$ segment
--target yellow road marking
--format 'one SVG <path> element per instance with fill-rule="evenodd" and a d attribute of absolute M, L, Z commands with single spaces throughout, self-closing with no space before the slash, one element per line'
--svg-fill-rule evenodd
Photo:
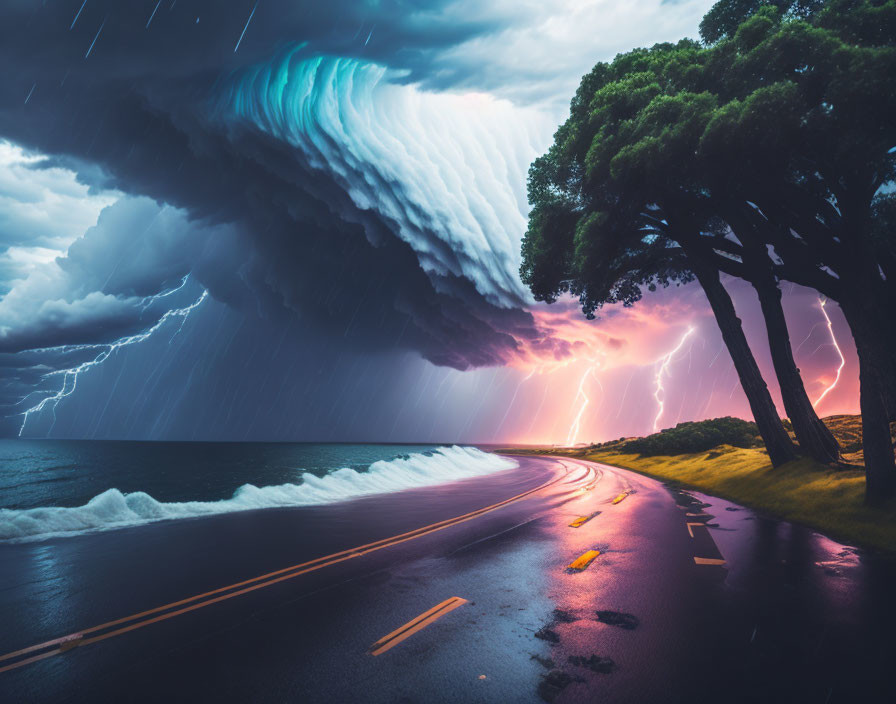
<path fill-rule="evenodd" d="M 691 538 L 695 537 L 693 532 L 692 527 L 706 527 L 705 523 L 699 522 L 688 522 L 686 525 Z"/>
<path fill-rule="evenodd" d="M 583 526 L 582 525 L 587 522 L 601 513 L 600 511 L 598 511 L 586 516 L 581 516 L 572 521 L 568 526 L 576 528 Z"/>
<path fill-rule="evenodd" d="M 625 499 L 628 495 L 628 492 L 625 492 L 620 494 L 615 498 L 613 499 L 612 504 L 615 505 L 619 503 Z"/>
<path fill-rule="evenodd" d="M 567 468 L 567 474 L 555 478 L 537 487 L 495 504 L 404 533 L 288 567 L 117 619 L 24 648 L 0 656 L 0 662 L 43 650 L 46 651 L 1 667 L 0 673 L 65 652 L 74 648 L 94 643 L 222 601 L 372 552 L 424 536 L 473 519 L 534 494 L 564 479 L 570 473 Z M 133 621 L 135 623 L 87 638 L 83 636 Z"/>
<path fill-rule="evenodd" d="M 584 525 L 598 514 L 593 513 L 589 516 L 580 516 L 569 525 L 570 528 L 578 528 Z"/>
<path fill-rule="evenodd" d="M 692 539 L 696 537 L 693 530 L 694 527 L 703 527 L 707 532 L 706 534 L 715 548 L 717 553 L 720 554 L 714 540 L 709 532 L 709 528 L 705 522 L 688 522 L 686 525 L 690 536 Z M 697 565 L 725 565 L 725 560 L 721 558 L 714 558 L 696 557 L 695 555 L 694 560 Z"/>
<path fill-rule="evenodd" d="M 600 553 L 598 550 L 589 550 L 572 562 L 567 568 L 572 570 L 582 571 L 588 567 L 591 563 Z"/>
<path fill-rule="evenodd" d="M 696 557 L 695 555 L 694 560 L 697 565 L 725 565 L 725 560 L 723 559 L 710 558 Z"/>
<path fill-rule="evenodd" d="M 382 654 L 451 611 L 466 603 L 468 600 L 458 597 L 451 597 L 413 619 L 399 628 L 372 644 L 370 648 L 370 654 L 376 656 Z"/>

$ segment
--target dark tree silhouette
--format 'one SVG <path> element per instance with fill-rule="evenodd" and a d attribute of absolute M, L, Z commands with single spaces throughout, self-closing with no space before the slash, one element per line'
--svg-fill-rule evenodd
<path fill-rule="evenodd" d="M 712 252 L 699 240 L 699 221 L 683 201 L 688 197 L 643 187 L 643 179 L 595 178 L 605 165 L 593 155 L 599 147 L 596 140 L 581 139 L 587 133 L 577 119 L 584 113 L 580 96 L 591 90 L 606 98 L 604 118 L 610 125 L 596 122 L 595 100 L 591 101 L 589 130 L 616 135 L 619 125 L 612 122 L 649 98 L 649 92 L 631 102 L 644 75 L 632 77 L 625 67 L 620 80 L 611 80 L 613 72 L 600 65 L 585 78 L 572 108 L 572 118 L 558 130 L 553 148 L 531 166 L 529 180 L 529 198 L 533 206 L 528 230 L 523 242 L 521 276 L 537 299 L 552 302 L 564 291 L 577 296 L 587 317 L 593 317 L 596 310 L 608 303 L 634 304 L 641 298 L 642 290 L 699 280 L 716 318 L 772 462 L 776 466 L 796 458 L 796 451 L 782 424 L 747 341 L 732 302 L 719 277 Z M 626 109 L 613 98 L 630 103 Z"/>
<path fill-rule="evenodd" d="M 811 287 L 839 302 L 853 334 L 860 359 L 861 400 L 868 500 L 880 500 L 896 491 L 893 451 L 889 436 L 887 407 L 896 390 L 893 325 L 883 324 L 896 314 L 893 237 L 891 196 L 896 138 L 896 108 L 894 39 L 896 1 L 747 2 L 727 0 L 714 6 L 701 27 L 711 47 L 687 41 L 622 54 L 610 64 L 598 64 L 582 81 L 567 122 L 558 131 L 551 152 L 534 164 L 529 175 L 533 217 L 524 247 L 523 276 L 530 284 L 552 280 L 538 258 L 547 254 L 566 266 L 565 278 L 553 280 L 560 288 L 581 295 L 588 288 L 585 253 L 593 250 L 611 258 L 619 242 L 632 243 L 638 236 L 665 237 L 679 246 L 686 266 L 712 290 L 719 271 L 743 278 L 755 287 L 766 322 L 772 356 L 787 410 L 803 450 L 822 460 L 836 457 L 837 444 L 812 410 L 793 357 L 780 300 L 780 279 Z M 543 231 L 539 219 L 551 206 L 564 213 Z M 613 302 L 612 287 L 594 285 L 594 301 Z M 597 270 L 594 281 L 613 270 Z"/>
<path fill-rule="evenodd" d="M 750 203 L 754 239 L 762 246 L 773 248 L 772 266 L 778 277 L 817 289 L 839 303 L 853 334 L 860 362 L 861 405 L 868 501 L 877 501 L 896 494 L 896 471 L 888 421 L 896 416 L 896 328 L 886 323 L 896 315 L 896 279 L 886 273 L 893 268 L 893 229 L 886 224 L 896 167 L 896 92 L 892 78 L 896 73 L 896 3 L 892 0 L 832 0 L 809 3 L 742 3 L 724 0 L 709 13 L 752 5 L 737 28 L 703 35 L 709 40 L 720 36 L 703 65 L 702 86 L 719 101 L 695 151 L 707 180 L 718 193 L 728 192 L 734 204 Z M 726 254 L 745 262 L 746 247 L 731 246 Z"/>

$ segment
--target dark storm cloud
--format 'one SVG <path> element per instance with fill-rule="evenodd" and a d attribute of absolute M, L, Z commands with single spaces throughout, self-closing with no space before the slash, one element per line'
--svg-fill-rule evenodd
<path fill-rule="evenodd" d="M 358 2 L 354 0 L 267 0 L 259 3 L 238 49 L 234 50 L 255 3 L 251 0 L 224 2 L 217 0 L 163 0 L 149 23 L 156 0 L 88 0 L 78 16 L 82 0 L 42 3 L 23 0 L 3 2 L 2 52 L 29 70 L 19 78 L 21 84 L 54 78 L 58 81 L 81 74 L 112 79 L 179 78 L 203 74 L 212 75 L 266 59 L 282 45 L 305 41 L 314 52 L 360 57 L 425 74 L 433 52 L 503 28 L 509 18 L 493 12 L 476 17 L 457 3 L 443 0 Z"/>
<path fill-rule="evenodd" d="M 209 105 L 217 85 L 238 68 L 269 59 L 278 47 L 305 41 L 309 51 L 360 57 L 409 71 L 408 81 L 425 75 L 433 52 L 496 30 L 496 20 L 465 20 L 450 3 L 261 2 L 238 48 L 234 50 L 254 3 L 185 0 L 157 3 L 88 0 L 79 16 L 80 1 L 39 4 L 17 1 L 0 6 L 0 58 L 5 70 L 0 86 L 0 136 L 46 155 L 43 167 L 64 166 L 78 170 L 80 179 L 94 189 L 114 189 L 155 200 L 184 212 L 194 228 L 155 228 L 147 239 L 134 220 L 133 201 L 109 212 L 95 230 L 74 246 L 59 267 L 83 288 L 79 302 L 57 301 L 37 311 L 3 342 L 7 351 L 67 344 L 129 333 L 144 318 L 113 309 L 126 298 L 158 294 L 188 272 L 217 299 L 268 318 L 292 311 L 346 344 L 412 347 L 434 362 L 460 368 L 501 363 L 514 353 L 518 339 L 538 337 L 529 314 L 491 305 L 463 279 L 437 289 L 438 278 L 424 273 L 412 248 L 394 235 L 394 223 L 356 205 L 331 175 L 310 167 L 295 148 L 250 126 L 209 119 Z M 156 217 L 147 205 L 143 220 Z"/>
<path fill-rule="evenodd" d="M 186 297 L 198 295 L 196 284 L 186 286 L 192 271 L 209 265 L 205 253 L 215 241 L 215 265 L 219 265 L 236 235 L 229 226 L 208 226 L 201 222 L 190 222 L 185 212 L 169 206 L 162 207 L 146 197 L 124 197 L 102 210 L 96 224 L 71 244 L 66 255 L 55 258 L 56 267 L 16 282 L 0 301 L 0 353 L 94 343 L 105 343 L 140 332 L 155 323 L 167 310 L 180 304 Z M 232 245 L 229 271 L 236 271 L 241 261 Z M 68 364 L 67 355 L 59 353 L 55 355 L 57 369 Z M 180 289 L 186 289 L 184 295 L 174 296 Z"/>
<path fill-rule="evenodd" d="M 66 256 L 58 260 L 60 268 L 86 290 L 127 297 L 146 297 L 176 285 L 177 281 L 190 273 L 193 263 L 197 261 L 211 236 L 226 238 L 229 234 L 222 229 L 213 233 L 200 222 L 189 222 L 183 212 L 171 207 L 161 207 L 148 197 L 122 198 L 102 211 L 96 224 L 70 246 Z"/>

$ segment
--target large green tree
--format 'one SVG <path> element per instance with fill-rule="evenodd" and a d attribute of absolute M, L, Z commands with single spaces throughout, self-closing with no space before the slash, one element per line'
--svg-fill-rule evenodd
<path fill-rule="evenodd" d="M 719 103 L 695 147 L 696 161 L 717 194 L 727 193 L 735 207 L 747 201 L 752 207 L 754 235 L 761 246 L 774 248 L 773 266 L 778 276 L 815 288 L 839 303 L 853 334 L 860 362 L 861 406 L 869 501 L 896 494 L 896 472 L 888 421 L 896 415 L 896 364 L 892 351 L 896 342 L 893 326 L 885 323 L 896 316 L 896 279 L 886 274 L 893 264 L 893 228 L 885 225 L 889 200 L 887 193 L 896 175 L 896 92 L 892 78 L 896 73 L 896 1 L 834 0 L 797 6 L 793 3 L 742 3 L 724 0 L 712 10 L 750 6 L 738 25 L 704 37 L 719 38 L 707 55 L 700 81 Z M 732 246 L 728 253 L 736 259 L 743 259 L 746 247 Z"/>
<path fill-rule="evenodd" d="M 569 282 L 572 291 L 606 275 L 603 267 L 594 264 L 611 251 L 608 242 L 624 242 L 627 247 L 637 246 L 637 239 L 649 232 L 651 237 L 668 238 L 687 259 L 687 266 L 700 281 L 715 314 L 754 415 L 775 465 L 795 457 L 792 444 L 784 431 L 728 295 L 719 279 L 719 268 L 706 226 L 719 221 L 711 216 L 712 203 L 702 188 L 675 176 L 667 179 L 655 152 L 676 163 L 688 161 L 691 142 L 698 138 L 713 101 L 709 96 L 686 94 L 664 97 L 660 76 L 690 65 L 704 51 L 692 41 L 624 54 L 610 65 L 599 64 L 585 79 L 572 105 L 572 117 L 558 132 L 553 150 L 534 164 L 530 174 L 530 198 L 535 208 L 524 250 L 523 278 L 529 282 L 551 270 L 550 264 L 545 268 L 528 242 L 544 238 L 549 233 L 539 226 L 538 214 L 548 202 L 562 200 L 581 216 L 598 212 L 602 215 L 587 222 L 594 224 L 576 235 L 579 252 L 588 244 L 595 254 L 587 264 L 578 256 L 575 276 L 556 280 Z M 837 459 L 837 443 L 815 415 L 796 372 L 797 386 L 804 401 L 802 409 L 789 401 L 788 388 L 782 385 L 786 405 L 804 449 L 825 462 Z M 563 247 L 560 232 L 569 223 L 558 223 L 552 234 L 554 246 Z M 825 436 L 809 444 L 814 421 Z M 626 228 L 611 227 L 620 220 L 619 213 L 625 213 Z M 796 371 L 787 341 L 784 337 L 789 365 Z M 562 261 L 556 252 L 545 260 Z M 687 81 L 686 76 L 677 76 L 672 81 Z M 778 298 L 778 317 L 784 320 Z M 663 133 L 655 134 L 657 124 Z"/>
<path fill-rule="evenodd" d="M 719 108 L 719 98 L 706 89 L 708 68 L 713 53 L 687 41 L 673 45 L 662 45 L 617 59 L 612 66 L 620 66 L 628 73 L 594 93 L 587 124 L 594 136 L 584 157 L 587 177 L 594 182 L 622 184 L 628 195 L 661 206 L 666 213 L 675 212 L 679 221 L 690 221 L 690 230 L 677 229 L 676 235 L 691 257 L 698 256 L 704 263 L 749 280 L 757 290 L 769 331 L 769 342 L 784 404 L 803 450 L 822 462 L 836 461 L 840 450 L 832 434 L 816 415 L 794 361 L 780 299 L 780 288 L 763 246 L 754 242 L 735 263 L 726 251 L 739 244 L 729 234 L 749 242 L 753 207 L 746 200 L 735 198 L 715 180 L 708 180 L 704 163 L 694 157 L 702 136 Z M 720 223 L 723 227 L 705 228 L 708 219 Z M 714 234 L 714 242 L 708 242 L 706 234 Z"/>
<path fill-rule="evenodd" d="M 620 56 L 612 65 L 599 64 L 584 80 L 573 102 L 570 119 L 558 130 L 553 148 L 531 166 L 528 195 L 533 206 L 523 248 L 522 278 L 539 300 L 553 301 L 563 291 L 578 296 L 587 316 L 606 303 L 632 304 L 640 299 L 642 288 L 697 279 L 706 293 L 770 456 L 775 466 L 795 458 L 796 452 L 780 420 L 728 294 L 720 280 L 713 253 L 705 246 L 699 228 L 707 220 L 692 193 L 671 193 L 640 178 L 621 178 L 613 172 L 612 156 L 627 144 L 625 124 L 659 92 L 651 67 L 698 48 L 688 43 Z M 674 122 L 683 134 L 689 130 L 686 118 Z"/>
<path fill-rule="evenodd" d="M 896 487 L 886 409 L 888 388 L 894 388 L 893 330 L 880 322 L 892 318 L 894 295 L 892 227 L 882 226 L 893 207 L 884 190 L 893 179 L 894 119 L 892 31 L 895 2 L 846 1 L 800 3 L 731 2 L 718 3 L 704 23 L 704 36 L 716 43 L 708 48 L 689 41 L 630 52 L 586 75 L 572 104 L 570 119 L 557 132 L 554 148 L 533 170 L 529 180 L 535 214 L 546 198 L 562 198 L 578 218 L 597 212 L 604 218 L 622 203 L 644 221 L 675 225 L 674 237 L 694 263 L 745 278 L 755 286 L 768 326 L 770 346 L 786 407 L 802 445 L 816 457 L 835 450 L 831 436 L 813 413 L 793 359 L 780 302 L 780 278 L 811 286 L 840 303 L 855 338 L 861 365 L 862 408 L 869 499 L 884 497 Z"/>

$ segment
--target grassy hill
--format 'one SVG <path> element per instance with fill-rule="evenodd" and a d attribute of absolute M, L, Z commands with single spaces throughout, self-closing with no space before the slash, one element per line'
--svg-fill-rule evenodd
<path fill-rule="evenodd" d="M 676 426 L 642 438 L 626 438 L 589 446 L 588 450 L 613 450 L 637 453 L 644 456 L 678 454 L 708 450 L 721 444 L 744 448 L 762 448 L 763 444 L 755 423 L 732 417 L 724 417 L 704 421 L 680 423 Z M 822 419 L 840 443 L 844 462 L 857 468 L 863 464 L 861 416 L 855 415 L 835 415 Z M 891 427 L 891 436 L 896 443 L 896 422 Z M 785 425 L 791 433 L 791 437 L 796 440 L 789 422 L 785 420 Z"/>

